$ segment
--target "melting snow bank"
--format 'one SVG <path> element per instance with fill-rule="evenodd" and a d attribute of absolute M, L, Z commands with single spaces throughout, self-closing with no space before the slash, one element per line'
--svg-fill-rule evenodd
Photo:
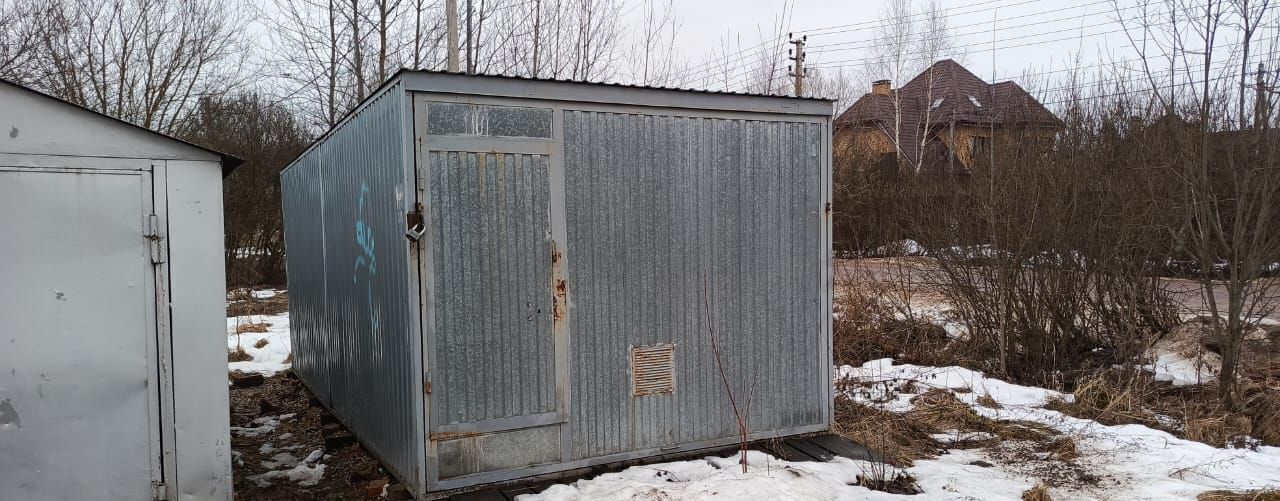
<path fill-rule="evenodd" d="M 1043 408 L 1052 399 L 1069 400 L 1072 395 L 1009 383 L 964 368 L 897 365 L 887 358 L 856 367 L 839 367 L 840 396 L 899 413 L 913 409 L 911 398 L 935 388 L 954 390 L 954 395 L 980 415 L 997 420 L 1034 422 L 1073 438 L 1080 456 L 1071 463 L 1052 463 L 1056 467 L 1080 469 L 1098 478 L 1093 485 L 1052 487 L 1051 494 L 1054 500 L 1134 499 L 1145 500 L 1190 499 L 1207 490 L 1245 491 L 1280 487 L 1280 448 L 1266 447 L 1250 450 L 1216 448 L 1139 425 L 1108 426 Z M 749 472 L 742 474 L 735 456 L 637 466 L 618 472 L 551 487 L 539 494 L 519 497 L 523 501 L 562 500 L 709 499 L 742 500 L 785 499 L 844 500 L 1020 500 L 1023 492 L 1041 482 L 1046 473 L 1005 458 L 994 457 L 990 449 L 954 449 L 933 460 L 920 460 L 906 470 L 923 492 L 916 495 L 899 495 L 869 490 L 855 485 L 857 478 L 884 466 L 840 457 L 829 463 L 787 462 L 753 450 L 749 454 Z M 978 405 L 978 398 L 989 396 L 1001 405 L 998 409 Z"/>
<path fill-rule="evenodd" d="M 251 373 L 258 373 L 269 376 L 289 368 L 292 365 L 288 362 L 291 349 L 289 333 L 289 317 L 287 313 L 278 315 L 257 315 L 233 317 L 227 318 L 227 345 L 229 351 L 235 351 L 238 346 L 253 359 L 247 361 L 229 362 L 228 367 L 229 371 L 237 371 Z M 242 332 L 237 335 L 237 330 L 244 330 L 243 326 L 266 324 L 265 332 Z"/>
<path fill-rule="evenodd" d="M 1216 448 L 1202 443 L 1180 439 L 1168 433 L 1139 425 L 1108 426 L 1043 408 L 1051 399 L 1072 397 L 1050 390 L 1018 385 L 987 377 L 983 373 L 957 367 L 932 367 L 893 364 L 891 358 L 868 362 L 861 367 L 841 366 L 837 376 L 844 380 L 843 397 L 896 412 L 912 410 L 911 398 L 934 388 L 955 390 L 954 395 L 980 415 L 996 420 L 1033 422 L 1044 425 L 1074 439 L 1080 456 L 1074 463 L 1103 480 L 1095 486 L 1052 490 L 1053 499 L 1193 499 L 1201 492 L 1217 489 L 1240 491 L 1280 487 L 1280 448 L 1264 446 L 1254 450 Z M 923 499 L 955 499 L 958 495 L 986 499 L 1018 499 L 1019 494 L 993 493 L 987 479 L 997 478 L 1031 487 L 1035 482 L 1034 473 L 1021 473 L 978 450 L 954 450 L 932 461 L 917 461 L 915 466 L 907 469 L 925 492 Z M 977 400 L 987 394 L 1000 404 L 999 410 L 976 404 Z M 976 460 L 997 464 L 989 469 L 966 465 Z M 911 393 L 901 392 L 902 388 L 912 388 Z"/>
<path fill-rule="evenodd" d="M 748 451 L 749 470 L 745 475 L 741 471 L 737 455 L 725 458 L 709 457 L 703 459 L 633 467 L 617 473 L 606 474 L 568 484 L 555 485 L 539 494 L 520 496 L 519 501 L 652 500 L 682 500 L 721 499 L 729 501 L 788 500 L 934 500 L 1020 499 L 1021 493 L 1035 484 L 1035 480 L 1015 474 L 968 464 L 980 459 L 979 455 L 966 451 L 957 451 L 936 460 L 919 461 L 909 470 L 925 493 L 914 495 L 900 495 L 870 490 L 856 485 L 858 476 L 872 473 L 874 468 L 883 466 L 839 457 L 828 463 L 783 461 L 761 452 Z"/>
<path fill-rule="evenodd" d="M 868 463 L 839 458 L 829 463 L 794 463 L 780 460 L 761 452 L 748 451 L 748 473 L 742 474 L 737 454 L 728 458 L 708 457 L 704 459 L 633 467 L 617 473 L 610 473 L 569 484 L 555 485 L 536 495 L 520 496 L 520 501 L 555 500 L 624 500 L 647 499 L 658 500 L 699 499 L 750 500 L 790 499 L 876 499 L 879 493 L 852 485 Z"/>

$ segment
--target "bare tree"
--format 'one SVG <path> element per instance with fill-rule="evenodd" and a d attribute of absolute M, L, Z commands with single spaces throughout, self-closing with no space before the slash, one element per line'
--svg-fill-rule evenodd
<path fill-rule="evenodd" d="M 644 85 L 672 85 L 675 74 L 682 67 L 676 45 L 676 38 L 683 22 L 673 14 L 673 0 L 667 0 L 663 3 L 659 4 L 653 0 L 645 0 L 643 6 L 643 20 L 636 37 L 627 49 L 627 75 L 632 82 Z"/>
<path fill-rule="evenodd" d="M 1256 35 L 1273 14 L 1269 0 L 1208 0 L 1204 3 L 1171 0 L 1148 6 L 1162 18 L 1187 20 L 1170 26 L 1148 22 L 1126 26 L 1132 40 L 1145 41 L 1138 50 L 1157 52 L 1170 62 L 1170 70 L 1164 75 L 1144 66 L 1152 97 L 1162 103 L 1162 121 L 1173 124 L 1146 163 L 1168 183 L 1157 192 L 1176 200 L 1183 222 L 1170 230 L 1182 253 L 1196 262 L 1196 276 L 1222 358 L 1218 394 L 1228 406 L 1238 403 L 1237 371 L 1245 338 L 1276 305 L 1264 275 L 1271 263 L 1280 260 L 1280 171 L 1280 142 L 1273 131 L 1272 105 L 1277 79 L 1265 71 L 1266 56 Z"/>
<path fill-rule="evenodd" d="M 898 85 L 923 71 L 926 103 L 910 103 L 923 109 L 923 115 L 919 117 L 904 117 L 902 95 L 891 91 L 889 95 L 894 108 L 895 118 L 890 130 L 885 131 L 895 145 L 900 162 L 906 162 L 918 169 L 922 163 L 926 144 L 931 136 L 923 132 L 933 120 L 935 86 L 943 75 L 934 75 L 932 64 L 942 58 L 962 59 L 962 55 L 956 42 L 945 11 L 936 0 L 917 8 L 914 0 L 888 0 L 880 15 L 871 56 L 864 68 L 868 81 L 886 79 Z M 915 151 L 915 158 L 904 157 L 906 151 Z"/>
<path fill-rule="evenodd" d="M 64 0 L 19 4 L 38 8 L 19 21 L 18 35 L 28 39 L 20 58 L 30 85 L 75 103 L 148 127 L 167 132 L 173 130 L 193 109 L 201 96 L 222 94 L 246 84 L 247 42 L 244 34 L 248 21 L 239 3 L 217 0 L 120 0 L 109 2 L 89 0 Z"/>
<path fill-rule="evenodd" d="M 0 76 L 22 83 L 30 81 L 36 63 L 39 38 L 34 32 L 37 25 L 33 20 L 43 15 L 37 2 L 30 0 L 0 0 Z"/>

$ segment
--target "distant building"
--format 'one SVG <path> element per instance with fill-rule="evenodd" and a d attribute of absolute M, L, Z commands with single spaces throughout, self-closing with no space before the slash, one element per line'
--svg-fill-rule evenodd
<path fill-rule="evenodd" d="M 935 63 L 903 86 L 893 90 L 889 79 L 873 82 L 871 91 L 860 98 L 837 118 L 835 124 L 835 155 L 850 154 L 858 149 L 887 161 L 894 160 L 919 172 L 939 174 L 965 174 L 990 151 L 993 137 L 1008 133 L 1050 135 L 1061 129 L 1063 122 L 1014 81 L 989 84 L 953 60 L 947 59 Z"/>

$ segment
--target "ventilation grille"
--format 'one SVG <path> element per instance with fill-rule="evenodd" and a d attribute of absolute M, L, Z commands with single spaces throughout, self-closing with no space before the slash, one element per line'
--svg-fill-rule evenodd
<path fill-rule="evenodd" d="M 634 396 L 640 396 L 674 392 L 674 344 L 669 344 L 648 346 L 632 347 L 631 357 L 632 365 L 633 391 Z"/>

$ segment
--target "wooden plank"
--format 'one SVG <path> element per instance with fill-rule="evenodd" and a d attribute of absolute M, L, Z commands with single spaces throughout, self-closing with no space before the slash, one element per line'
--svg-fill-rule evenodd
<path fill-rule="evenodd" d="M 808 438 L 811 442 L 837 455 L 851 459 L 869 461 L 882 461 L 882 457 L 869 449 L 837 435 L 825 434 Z"/>
<path fill-rule="evenodd" d="M 789 445 L 795 448 L 821 462 L 827 462 L 836 457 L 833 453 L 810 441 L 806 438 L 791 438 L 784 441 Z"/>
<path fill-rule="evenodd" d="M 501 490 L 501 493 L 507 501 L 515 501 L 516 497 L 527 494 L 536 494 L 536 492 L 527 487 L 509 487 Z"/>
<path fill-rule="evenodd" d="M 529 490 L 534 494 L 540 493 L 550 487 L 561 483 L 570 484 L 582 478 L 583 477 L 572 477 L 559 480 L 548 480 L 540 481 L 522 486 Z"/>
<path fill-rule="evenodd" d="M 762 445 L 767 451 L 771 451 L 772 455 L 782 460 L 794 462 L 805 462 L 816 461 L 817 459 L 790 445 L 783 441 L 779 440 L 766 443 Z"/>
<path fill-rule="evenodd" d="M 508 501 L 498 490 L 492 489 L 485 490 L 474 491 L 455 495 L 449 497 L 449 501 Z"/>

